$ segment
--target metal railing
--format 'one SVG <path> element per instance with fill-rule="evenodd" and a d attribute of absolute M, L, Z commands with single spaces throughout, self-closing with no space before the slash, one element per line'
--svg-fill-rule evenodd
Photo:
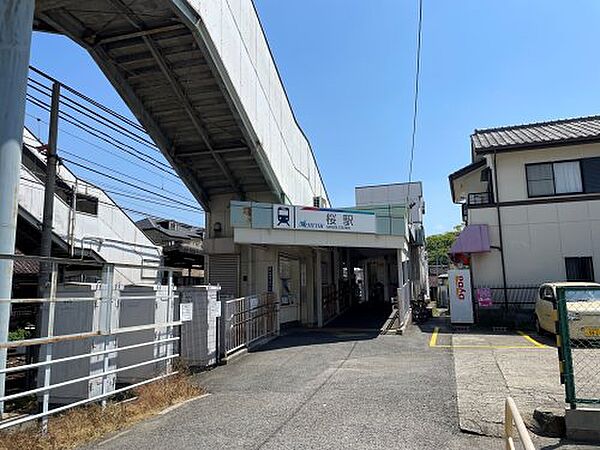
<path fill-rule="evenodd" d="M 479 192 L 477 193 L 469 193 L 468 195 L 467 202 L 468 206 L 487 205 L 492 203 L 492 197 L 490 192 Z"/>
<path fill-rule="evenodd" d="M 516 428 L 522 447 L 526 450 L 535 450 L 533 443 L 519 411 L 514 401 L 511 397 L 507 397 L 505 404 L 504 434 L 505 450 L 515 450 L 514 429 Z"/>
<path fill-rule="evenodd" d="M 279 306 L 274 293 L 264 293 L 259 295 L 254 295 L 221 301 L 222 312 L 221 317 L 221 354 L 225 357 L 245 348 L 249 348 L 259 342 L 279 334 Z"/>
<path fill-rule="evenodd" d="M 175 329 L 182 323 L 174 318 L 176 298 L 171 269 L 159 266 L 152 267 L 157 273 L 166 272 L 169 283 L 165 286 L 149 285 L 121 288 L 115 280 L 115 268 L 148 269 L 148 265 L 138 266 L 132 264 L 104 263 L 76 260 L 15 255 L 0 255 L 0 259 L 19 259 L 34 260 L 50 266 L 51 277 L 45 296 L 38 298 L 0 299 L 3 303 L 39 305 L 36 315 L 39 328 L 35 337 L 13 341 L 0 342 L 0 351 L 11 351 L 34 346 L 40 350 L 32 361 L 0 367 L 0 376 L 5 378 L 11 390 L 0 394 L 0 403 L 8 407 L 13 417 L 0 422 L 0 430 L 40 418 L 43 430 L 47 429 L 48 416 L 88 403 L 99 401 L 104 405 L 109 397 L 174 374 L 171 362 L 180 355 L 175 352 L 175 343 L 180 339 Z M 101 282 L 96 283 L 60 283 L 61 270 L 71 266 L 102 266 Z M 37 379 L 35 386 L 11 383 L 11 377 L 32 371 Z M 22 409 L 17 402 L 25 399 L 38 408 Z"/>
<path fill-rule="evenodd" d="M 565 400 L 573 410 L 579 405 L 590 407 L 600 408 L 600 372 L 599 368 L 600 354 L 600 289 L 592 287 L 558 287 L 556 291 L 556 300 L 552 300 L 554 307 L 553 314 L 557 335 L 557 345 L 560 363 L 561 381 L 565 386 Z"/>

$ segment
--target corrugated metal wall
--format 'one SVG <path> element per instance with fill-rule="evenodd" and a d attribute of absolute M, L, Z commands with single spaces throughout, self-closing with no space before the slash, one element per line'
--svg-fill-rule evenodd
<path fill-rule="evenodd" d="M 239 255 L 233 254 L 231 255 L 210 255 L 208 261 L 209 283 L 212 285 L 221 285 L 221 296 L 235 298 L 239 296 L 239 272 L 240 266 Z"/>

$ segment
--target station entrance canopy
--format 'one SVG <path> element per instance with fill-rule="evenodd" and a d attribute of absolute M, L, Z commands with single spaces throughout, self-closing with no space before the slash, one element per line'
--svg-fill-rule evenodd
<path fill-rule="evenodd" d="M 405 207 L 391 205 L 362 207 L 358 209 L 351 208 L 333 209 L 263 203 L 232 201 L 230 206 L 230 223 L 233 230 L 233 239 L 236 244 L 254 244 L 295 246 L 400 249 L 405 245 L 408 232 Z"/>

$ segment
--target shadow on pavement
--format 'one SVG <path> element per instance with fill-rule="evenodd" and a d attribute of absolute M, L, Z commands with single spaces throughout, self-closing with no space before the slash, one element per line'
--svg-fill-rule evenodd
<path fill-rule="evenodd" d="M 251 351 L 252 352 L 260 352 L 292 347 L 324 344 L 375 339 L 391 314 L 392 308 L 390 304 L 380 304 L 364 303 L 355 306 L 322 328 L 293 328 L 283 331 L 280 337 Z"/>

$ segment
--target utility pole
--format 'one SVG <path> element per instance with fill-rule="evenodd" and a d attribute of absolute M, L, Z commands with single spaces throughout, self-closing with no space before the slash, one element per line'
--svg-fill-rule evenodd
<path fill-rule="evenodd" d="M 0 4 L 0 254 L 14 254 L 18 205 L 18 193 L 20 173 L 28 70 L 33 22 L 34 0 L 3 0 Z M 13 260 L 0 260 L 0 299 L 11 299 L 12 289 Z M 6 343 L 8 338 L 11 304 L 3 300 L 0 304 L 0 344 Z M 7 350 L 0 347 L 0 370 L 6 369 Z M 5 374 L 0 372 L 0 398 L 5 395 Z M 4 411 L 3 402 L 0 402 L 0 418 Z"/>
<path fill-rule="evenodd" d="M 52 88 L 50 119 L 48 143 L 46 148 L 47 166 L 45 185 L 43 214 L 40 250 L 40 256 L 45 257 L 51 257 L 54 199 L 56 187 L 57 149 L 60 94 L 60 83 L 54 82 Z M 40 267 L 39 281 L 38 288 L 40 298 L 44 295 L 49 278 L 51 264 L 43 261 Z"/>

